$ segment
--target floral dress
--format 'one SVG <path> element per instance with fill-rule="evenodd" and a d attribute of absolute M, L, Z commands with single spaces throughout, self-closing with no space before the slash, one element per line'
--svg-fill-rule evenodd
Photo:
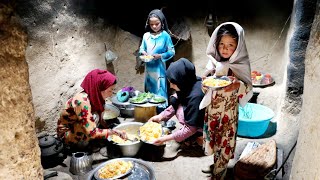
<path fill-rule="evenodd" d="M 84 144 L 88 143 L 92 139 L 106 139 L 108 136 L 107 129 L 101 129 L 97 128 L 91 112 L 91 106 L 89 101 L 88 96 L 85 92 L 82 92 L 77 94 L 73 97 L 68 100 L 61 114 L 60 118 L 58 122 L 57 132 L 59 137 L 67 144 Z"/>
<path fill-rule="evenodd" d="M 214 154 L 214 160 L 213 179 L 223 179 L 226 173 L 228 163 L 230 159 L 234 158 L 238 121 L 238 100 L 244 96 L 249 90 L 245 84 L 240 80 L 240 88 L 231 92 L 225 92 L 224 89 L 218 90 L 214 94 L 211 99 L 211 104 L 206 107 L 203 132 L 204 140 L 204 144 L 203 144 L 206 155 L 210 155 Z M 202 89 L 206 92 L 207 89 Z"/>

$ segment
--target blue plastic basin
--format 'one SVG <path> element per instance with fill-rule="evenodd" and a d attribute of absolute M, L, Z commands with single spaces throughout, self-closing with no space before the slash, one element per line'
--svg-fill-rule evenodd
<path fill-rule="evenodd" d="M 259 104 L 251 103 L 247 103 L 245 107 L 243 108 L 239 106 L 239 113 L 238 132 L 238 136 L 251 137 L 258 137 L 264 134 L 266 131 L 268 127 L 270 120 L 274 117 L 274 113 L 273 110 L 265 106 Z"/>

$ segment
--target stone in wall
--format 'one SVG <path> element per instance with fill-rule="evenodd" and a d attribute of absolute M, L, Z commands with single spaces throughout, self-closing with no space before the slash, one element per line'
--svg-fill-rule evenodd
<path fill-rule="evenodd" d="M 34 108 L 33 108 L 31 91 L 29 81 L 28 65 L 25 59 L 25 51 L 27 43 L 27 36 L 26 34 L 19 24 L 10 5 L 0 4 L 0 75 L 0 87 L 0 115 L 1 119 L 0 128 L 0 145 L 1 149 L 0 154 L 0 179 L 8 179 L 7 175 L 11 175 L 9 179 L 30 179 L 34 180 L 39 179 L 43 179 L 43 175 L 40 156 L 40 150 L 35 132 Z"/>

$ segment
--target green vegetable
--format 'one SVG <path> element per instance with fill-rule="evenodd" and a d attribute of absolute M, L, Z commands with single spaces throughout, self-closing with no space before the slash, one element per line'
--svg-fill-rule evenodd
<path fill-rule="evenodd" d="M 157 102 L 158 103 L 166 101 L 165 98 L 161 97 L 155 97 L 151 100 L 154 102 Z"/>

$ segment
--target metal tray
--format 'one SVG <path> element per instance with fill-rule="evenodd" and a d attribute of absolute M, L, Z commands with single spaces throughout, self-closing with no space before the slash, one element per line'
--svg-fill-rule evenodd
<path fill-rule="evenodd" d="M 119 179 L 130 180 L 138 180 L 136 179 L 143 180 L 156 180 L 155 175 L 155 173 L 151 165 L 148 163 L 142 160 L 134 158 L 115 158 L 118 160 L 123 160 L 130 161 L 134 162 L 134 167 L 131 172 L 126 176 Z M 101 164 L 92 170 L 89 174 L 87 178 L 87 180 L 98 180 L 94 177 L 94 173 L 99 169 L 109 162 L 110 161 L 108 161 Z"/>
<path fill-rule="evenodd" d="M 274 84 L 275 84 L 275 82 L 273 78 L 272 77 L 270 81 L 269 79 L 269 83 L 266 83 L 266 80 L 263 78 L 261 81 L 261 83 L 253 83 L 253 87 L 265 87 L 270 86 Z"/>
<path fill-rule="evenodd" d="M 134 168 L 135 164 L 133 161 L 131 161 L 133 166 L 129 169 L 123 174 L 115 176 L 111 178 L 99 178 L 99 170 L 105 166 L 101 166 L 98 170 L 96 170 L 94 174 L 94 178 L 98 180 L 113 180 L 121 178 L 126 176 L 130 173 L 131 173 Z M 102 164 L 106 165 L 110 163 L 116 162 L 117 161 L 121 161 L 118 159 L 114 159 L 110 160 Z M 128 162 L 130 161 L 128 160 L 122 160 Z"/>

